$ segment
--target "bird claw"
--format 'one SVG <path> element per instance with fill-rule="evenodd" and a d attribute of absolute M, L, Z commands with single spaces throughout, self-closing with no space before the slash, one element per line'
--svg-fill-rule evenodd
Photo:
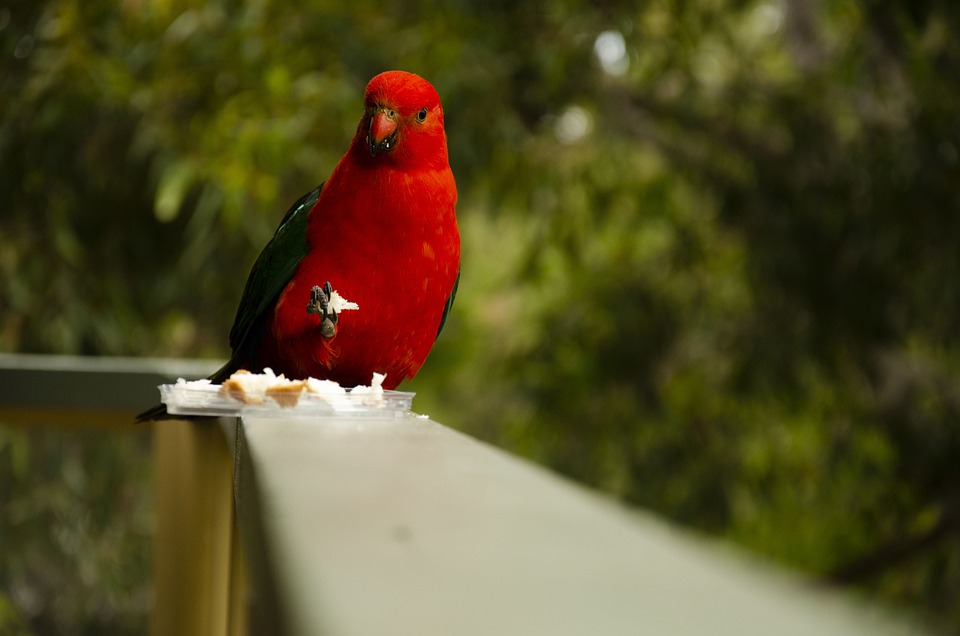
<path fill-rule="evenodd" d="M 332 286 L 328 280 L 322 288 L 319 286 L 313 286 L 311 290 L 310 302 L 306 305 L 306 310 L 308 314 L 315 314 L 321 316 L 321 335 L 325 338 L 331 338 L 335 336 L 337 332 L 336 325 L 338 321 L 337 314 L 330 305 L 330 299 L 332 295 Z"/>

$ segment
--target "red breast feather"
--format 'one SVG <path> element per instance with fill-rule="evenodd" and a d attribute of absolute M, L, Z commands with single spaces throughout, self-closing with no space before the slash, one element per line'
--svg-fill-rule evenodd
<path fill-rule="evenodd" d="M 309 376 L 332 379 L 344 385 L 368 384 L 374 371 L 388 375 L 383 387 L 392 389 L 418 371 L 432 348 L 448 298 L 459 273 L 460 241 L 455 214 L 456 186 L 448 161 L 441 104 L 433 86 L 415 75 L 394 71 L 375 76 L 366 89 L 364 114 L 350 148 L 329 178 L 308 218 L 308 252 L 276 303 L 271 330 L 261 350 L 260 363 L 293 378 Z M 312 287 L 328 281 L 342 297 L 359 304 L 359 310 L 341 312 L 334 338 L 320 336 L 320 317 L 305 310 Z M 378 116 L 396 119 L 396 129 L 386 148 L 373 151 L 370 138 L 371 121 Z"/>

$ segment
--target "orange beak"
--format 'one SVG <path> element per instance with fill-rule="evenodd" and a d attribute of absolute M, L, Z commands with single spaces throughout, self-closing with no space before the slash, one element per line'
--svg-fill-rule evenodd
<path fill-rule="evenodd" d="M 371 155 L 375 156 L 379 153 L 391 150 L 396 142 L 399 115 L 395 110 L 388 108 L 378 108 L 374 113 L 371 119 L 370 127 L 368 135 L 368 142 L 370 146 Z"/>

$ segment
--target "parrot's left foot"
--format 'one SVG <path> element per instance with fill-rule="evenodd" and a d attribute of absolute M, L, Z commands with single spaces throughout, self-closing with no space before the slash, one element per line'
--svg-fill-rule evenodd
<path fill-rule="evenodd" d="M 321 335 L 325 338 L 331 338 L 335 336 L 337 332 L 336 325 L 338 321 L 338 317 L 336 312 L 330 305 L 330 301 L 333 292 L 331 284 L 328 280 L 322 288 L 319 286 L 314 286 L 311 290 L 311 296 L 310 301 L 307 305 L 306 310 L 309 314 L 316 314 L 321 316 Z"/>

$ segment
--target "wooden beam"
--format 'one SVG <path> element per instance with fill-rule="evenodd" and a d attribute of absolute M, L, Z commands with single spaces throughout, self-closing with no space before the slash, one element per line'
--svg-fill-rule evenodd
<path fill-rule="evenodd" d="M 153 424 L 155 471 L 154 482 L 156 525 L 153 545 L 154 605 L 151 617 L 151 634 L 243 635 L 247 633 L 247 579 L 234 516 L 232 489 L 232 452 L 217 420 L 198 422 L 170 421 Z M 180 377 L 193 378 L 208 376 L 218 365 L 213 361 L 170 360 L 16 354 L 0 354 L 0 419 L 4 424 L 106 427 L 124 427 L 134 431 L 133 415 L 160 401 L 157 386 Z"/>
<path fill-rule="evenodd" d="M 277 634 L 344 636 L 379 634 L 428 636 L 547 635 L 551 636 L 672 634 L 884 635 L 916 632 L 832 592 L 817 591 L 801 579 L 718 547 L 645 513 L 627 510 L 608 499 L 489 446 L 425 419 L 411 418 L 374 421 L 339 419 L 244 419 L 242 451 L 253 475 L 239 481 L 238 506 L 255 509 L 263 544 L 250 559 L 269 559 L 251 570 L 272 572 Z M 242 532 L 251 531 L 247 516 L 241 515 Z"/>
<path fill-rule="evenodd" d="M 215 420 L 162 422 L 154 425 L 157 528 L 154 545 L 154 605 L 151 634 L 243 635 L 250 633 L 345 636 L 375 634 L 458 635 L 517 634 L 521 635 L 755 633 L 838 635 L 920 633 L 918 629 L 785 573 L 688 534 L 646 513 L 626 510 L 610 500 L 519 459 L 428 420 L 412 416 L 387 420 L 251 418 L 233 426 Z M 156 385 L 179 376 L 200 378 L 215 367 L 211 362 L 0 355 L 0 418 L 21 423 L 127 422 L 132 414 L 156 401 Z M 248 580 L 257 587 L 252 606 L 248 603 Z M 235 518 L 239 515 L 244 545 L 238 539 Z"/>
<path fill-rule="evenodd" d="M 157 385 L 174 381 L 177 377 L 194 378 L 204 377 L 217 368 L 216 361 L 66 356 L 22 354 L 0 354 L 0 421 L 13 424 L 104 427 L 130 425 L 135 415 L 161 400 Z"/>
<path fill-rule="evenodd" d="M 155 501 L 157 524 L 153 547 L 154 587 L 154 602 L 150 632 L 155 636 L 174 634 L 181 636 L 241 636 L 246 633 L 246 581 L 234 516 L 232 489 L 233 454 L 218 420 L 199 421 L 167 421 L 154 423 Z"/>

